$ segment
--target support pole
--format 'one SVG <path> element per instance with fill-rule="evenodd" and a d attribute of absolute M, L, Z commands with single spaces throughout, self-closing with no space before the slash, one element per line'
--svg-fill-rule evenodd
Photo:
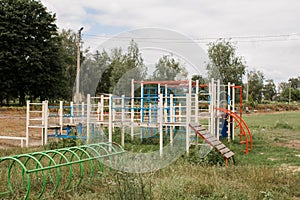
<path fill-rule="evenodd" d="M 122 103 L 121 110 L 121 124 L 122 128 L 121 139 L 121 144 L 124 148 L 125 142 L 125 129 L 124 125 L 125 117 L 125 95 L 122 95 L 121 100 L 121 105 Z"/>
<path fill-rule="evenodd" d="M 217 110 L 216 111 L 216 121 L 217 127 L 216 125 L 217 133 L 217 137 L 219 140 L 220 132 L 220 113 L 219 109 Z M 220 79 L 218 79 L 217 82 L 217 86 L 216 95 L 217 97 L 216 102 L 217 100 L 216 104 L 216 107 L 219 108 L 220 108 L 220 92 L 221 94 L 220 89 Z"/>
<path fill-rule="evenodd" d="M 158 98 L 159 97 L 158 107 L 159 109 L 159 130 L 160 138 L 159 137 L 160 141 L 159 139 L 160 149 L 159 147 L 160 151 L 160 156 L 164 155 L 163 154 L 163 98 L 162 96 L 164 95 L 160 94 L 159 94 Z"/>
<path fill-rule="evenodd" d="M 235 84 L 233 83 L 231 88 L 232 90 L 232 112 L 235 113 Z M 234 140 L 235 131 L 234 127 L 234 123 L 235 119 L 233 117 L 232 120 L 232 124 L 231 122 L 232 132 L 232 140 Z"/>
<path fill-rule="evenodd" d="M 229 81 L 228 86 L 228 90 L 227 94 L 228 92 L 228 97 L 227 101 L 228 105 L 227 107 L 228 107 L 227 109 L 231 111 L 231 95 L 230 90 L 231 84 Z M 231 120 L 229 114 L 228 117 L 228 124 L 227 122 L 228 126 L 227 125 L 228 129 L 227 127 L 228 138 L 228 142 L 230 142 L 231 132 Z"/>
<path fill-rule="evenodd" d="M 62 134 L 63 130 L 63 101 L 60 101 L 59 108 L 59 122 L 60 130 L 60 134 Z"/>
<path fill-rule="evenodd" d="M 29 125 L 30 121 L 30 102 L 28 99 L 26 102 L 27 107 L 26 108 L 26 147 L 29 147 L 29 127 L 30 123 Z"/>
<path fill-rule="evenodd" d="M 131 140 L 135 139 L 134 138 L 134 79 L 132 79 L 131 82 Z"/>
<path fill-rule="evenodd" d="M 87 125 L 86 123 L 87 128 L 86 126 L 87 134 L 86 132 L 87 136 L 87 140 L 86 141 L 88 145 L 90 141 L 90 129 L 89 131 L 90 127 L 90 122 L 91 106 L 91 97 L 89 93 L 87 96 L 87 107 L 86 111 L 87 109 L 87 114 L 85 115 L 87 115 L 86 119 L 87 123 L 86 121 Z"/>
<path fill-rule="evenodd" d="M 113 115 L 112 117 L 113 113 L 112 107 L 113 105 L 113 101 L 112 94 L 109 94 L 109 137 L 108 139 L 111 144 L 112 140 L 112 135 L 113 123 L 112 119 Z"/>
<path fill-rule="evenodd" d="M 175 122 L 174 117 L 174 107 L 173 103 L 174 105 L 173 98 L 173 94 L 170 94 L 170 121 L 171 123 Z M 172 147 L 173 145 L 173 135 L 174 127 L 172 124 L 170 127 L 170 143 Z"/>
<path fill-rule="evenodd" d="M 190 132 L 189 125 L 190 121 L 191 107 L 191 101 L 190 97 L 191 97 L 189 93 L 187 93 L 186 96 L 186 151 L 187 155 L 189 153 L 190 139 Z"/>

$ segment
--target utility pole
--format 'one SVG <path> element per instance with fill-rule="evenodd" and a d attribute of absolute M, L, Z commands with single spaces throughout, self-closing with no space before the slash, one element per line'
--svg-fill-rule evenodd
<path fill-rule="evenodd" d="M 79 102 L 80 100 L 79 86 L 80 78 L 80 54 L 81 38 L 81 33 L 83 29 L 83 27 L 81 27 L 78 32 L 77 49 L 77 65 L 76 82 L 76 87 L 75 96 L 74 100 L 76 104 L 81 103 Z"/>

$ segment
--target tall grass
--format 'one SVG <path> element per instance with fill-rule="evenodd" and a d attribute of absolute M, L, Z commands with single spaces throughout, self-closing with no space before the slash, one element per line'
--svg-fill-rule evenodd
<path fill-rule="evenodd" d="M 198 150 L 192 148 L 189 156 L 185 155 L 167 167 L 163 169 L 150 173 L 140 174 L 134 174 L 116 171 L 107 167 L 104 173 L 91 179 L 85 178 L 79 186 L 67 191 L 61 190 L 52 196 L 50 190 L 43 197 L 47 199 L 118 199 L 242 199 L 300 199 L 300 172 L 296 170 L 300 168 L 299 149 L 287 147 L 283 145 L 290 140 L 300 140 L 300 127 L 299 123 L 300 117 L 300 112 L 289 112 L 287 113 L 258 115 L 246 115 L 244 120 L 248 123 L 253 134 L 253 145 L 254 149 L 247 155 L 243 152 L 244 146 L 235 141 L 227 144 L 235 153 L 236 165 L 230 163 L 229 167 L 224 167 L 224 160 L 216 153 L 212 152 L 205 158 L 198 157 Z M 5 155 L 21 153 L 28 151 L 28 149 L 11 149 L 9 150 L 0 152 L 1 155 Z M 20 193 L 15 192 L 14 196 L 1 196 L 1 199 L 21 198 Z M 0 176 L 1 182 L 4 183 L 6 178 L 5 176 Z M 87 169 L 85 172 L 87 178 L 89 173 Z M 64 175 L 67 177 L 67 169 L 62 169 L 66 171 Z M 138 148 L 138 144 L 133 148 Z M 32 195 L 32 199 L 37 198 Z"/>

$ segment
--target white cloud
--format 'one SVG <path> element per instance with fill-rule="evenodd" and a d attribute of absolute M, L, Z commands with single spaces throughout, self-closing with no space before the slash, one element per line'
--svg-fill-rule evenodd
<path fill-rule="evenodd" d="M 77 31 L 81 26 L 85 27 L 83 34 L 95 34 L 99 35 L 106 33 L 116 34 L 120 31 L 144 27 L 160 27 L 175 30 L 194 38 L 213 37 L 217 37 L 276 35 L 295 33 L 300 33 L 300 26 L 296 26 L 300 20 L 300 2 L 296 0 L 279 0 L 275 1 L 267 0 L 262 1 L 258 0 L 225 0 L 227 1 L 215 0 L 210 1 L 204 0 L 179 0 L 175 1 L 159 0 L 88 0 L 84 1 L 80 0 L 42 0 L 42 2 L 50 10 L 57 13 L 57 22 L 60 28 L 70 28 Z M 300 68 L 297 66 L 300 60 L 300 42 L 299 38 L 295 36 L 292 40 L 288 41 L 264 42 L 266 41 L 246 42 L 242 42 L 241 39 L 236 38 L 238 48 L 238 53 L 245 57 L 245 59 L 250 67 L 261 68 L 268 78 L 273 78 L 277 81 L 287 80 L 288 77 L 300 75 Z M 92 38 L 86 38 L 85 44 L 92 46 L 103 40 Z M 108 32 L 102 29 L 106 29 L 111 28 Z M 276 40 L 279 38 L 272 38 L 271 39 Z M 290 38 L 280 38 L 285 40 Z"/>

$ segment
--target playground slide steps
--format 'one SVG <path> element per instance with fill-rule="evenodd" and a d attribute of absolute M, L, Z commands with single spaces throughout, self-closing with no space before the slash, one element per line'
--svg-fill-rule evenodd
<path fill-rule="evenodd" d="M 228 162 L 230 158 L 232 158 L 234 163 L 234 153 L 228 148 L 220 141 L 214 136 L 210 134 L 206 128 L 200 124 L 191 124 L 189 125 L 192 129 L 193 131 L 203 139 L 211 146 L 217 151 L 224 157 L 226 162 L 226 167 L 228 164 Z"/>

